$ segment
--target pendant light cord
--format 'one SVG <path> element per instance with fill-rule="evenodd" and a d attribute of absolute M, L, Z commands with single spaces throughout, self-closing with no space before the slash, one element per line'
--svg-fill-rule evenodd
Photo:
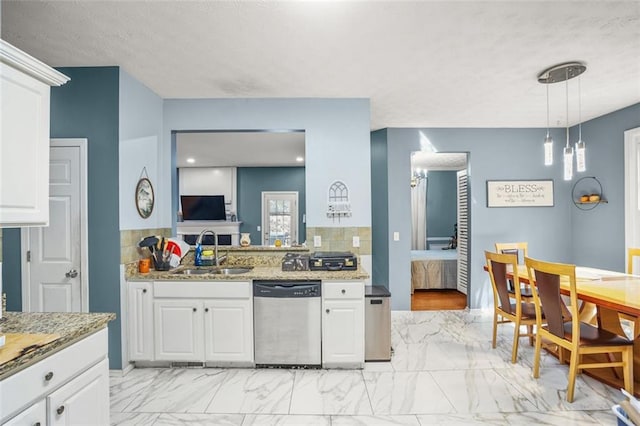
<path fill-rule="evenodd" d="M 566 148 L 569 148 L 569 116 L 568 97 L 568 82 L 569 78 L 568 74 L 569 74 L 568 68 L 565 69 L 566 77 L 565 81 L 566 103 Z"/>
<path fill-rule="evenodd" d="M 578 88 L 579 94 L 578 98 L 579 110 L 579 136 L 578 140 L 579 142 L 582 141 L 581 134 L 581 121 L 582 123 L 581 116 L 581 77 L 579 74 L 578 79 Z"/>
<path fill-rule="evenodd" d="M 550 117 L 549 110 L 549 84 L 546 84 L 546 93 L 547 111 L 547 137 L 549 134 L 550 127 L 549 124 L 549 115 Z"/>

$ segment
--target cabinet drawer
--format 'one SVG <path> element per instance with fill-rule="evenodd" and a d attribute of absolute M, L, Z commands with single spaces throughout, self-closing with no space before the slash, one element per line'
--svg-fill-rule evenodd
<path fill-rule="evenodd" d="M 46 419 L 47 417 L 46 402 L 45 398 L 41 400 L 25 410 L 7 422 L 2 425 L 5 426 L 28 426 L 35 425 L 46 426 L 47 424 Z"/>
<path fill-rule="evenodd" d="M 323 282 L 323 299 L 360 299 L 364 297 L 364 283 L 361 281 L 356 281 L 352 282 Z"/>
<path fill-rule="evenodd" d="M 53 391 L 60 386 L 101 360 L 107 357 L 108 336 L 106 328 L 78 342 L 7 378 L 1 382 L 2 391 L 0 395 L 0 412 L 2 416 L 15 414 L 22 409 L 30 405 L 36 400 Z"/>
<path fill-rule="evenodd" d="M 191 299 L 196 298 L 247 298 L 252 297 L 252 290 L 250 282 L 246 281 L 156 281 L 154 284 L 154 298 L 187 298 Z"/>

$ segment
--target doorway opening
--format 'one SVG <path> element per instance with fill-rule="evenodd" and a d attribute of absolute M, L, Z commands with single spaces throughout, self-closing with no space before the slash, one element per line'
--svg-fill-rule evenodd
<path fill-rule="evenodd" d="M 297 220 L 298 216 L 298 192 L 284 192 L 262 191 L 262 225 L 263 235 L 262 244 L 270 246 L 277 245 L 278 240 L 282 246 L 289 246 L 298 242 Z"/>
<path fill-rule="evenodd" d="M 412 224 L 411 267 L 411 290 L 412 310 L 436 310 L 463 309 L 468 306 L 467 288 L 468 280 L 469 212 L 468 181 L 467 177 L 468 161 L 468 153 L 438 153 L 418 151 L 411 154 L 411 202 Z"/>

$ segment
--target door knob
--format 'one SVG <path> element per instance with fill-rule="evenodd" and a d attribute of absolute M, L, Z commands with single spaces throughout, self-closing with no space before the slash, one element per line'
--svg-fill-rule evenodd
<path fill-rule="evenodd" d="M 66 277 L 69 278 L 75 278 L 79 275 L 78 274 L 77 270 L 73 269 L 72 269 L 66 273 L 65 274 Z"/>

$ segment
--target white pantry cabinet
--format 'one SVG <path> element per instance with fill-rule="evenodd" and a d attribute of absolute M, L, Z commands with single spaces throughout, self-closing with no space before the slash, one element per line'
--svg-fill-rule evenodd
<path fill-rule="evenodd" d="M 0 381 L 0 424 L 15 425 L 73 425 L 83 426 L 90 425 L 109 425 L 109 379 L 107 351 L 108 347 L 108 332 L 105 328 L 46 358 Z"/>
<path fill-rule="evenodd" d="M 37 226 L 47 226 L 49 219 L 49 144 L 50 122 L 50 87 L 65 84 L 69 78 L 4 41 L 0 40 L 0 147 L 0 227 Z"/>
<path fill-rule="evenodd" d="M 323 281 L 322 296 L 322 363 L 324 368 L 362 368 L 364 364 L 365 331 L 364 324 L 364 283 L 360 281 Z"/>

